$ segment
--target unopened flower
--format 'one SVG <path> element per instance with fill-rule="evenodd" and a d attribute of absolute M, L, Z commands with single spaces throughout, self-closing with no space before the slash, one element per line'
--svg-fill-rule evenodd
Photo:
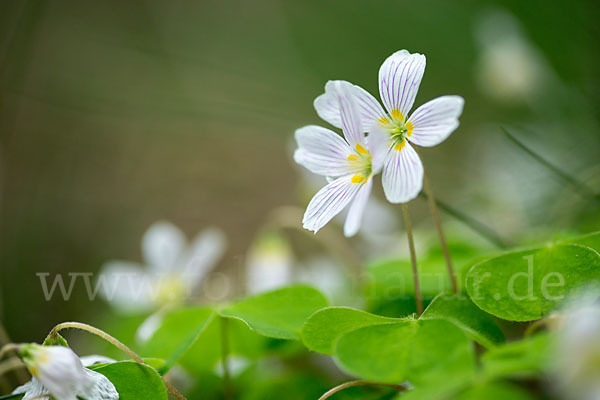
<path fill-rule="evenodd" d="M 189 245 L 183 232 L 169 222 L 160 221 L 153 224 L 145 233 L 142 240 L 142 251 L 146 266 L 124 261 L 112 261 L 107 263 L 101 271 L 98 284 L 102 289 L 101 294 L 120 312 L 145 312 L 155 310 L 169 304 L 177 304 L 183 302 L 202 281 L 223 255 L 225 247 L 225 238 L 222 231 L 212 228 L 201 233 Z"/>
<path fill-rule="evenodd" d="M 432 100 L 417 108 L 410 117 L 408 115 L 414 103 L 425 68 L 426 60 L 424 55 L 412 54 L 404 49 L 389 56 L 382 65 L 379 72 L 379 91 L 385 110 L 373 96 L 363 89 L 354 85 L 350 86 L 358 106 L 362 122 L 362 132 L 368 131 L 376 123 L 388 133 L 389 150 L 383 169 L 382 183 L 387 199 L 393 203 L 407 202 L 416 197 L 422 188 L 424 171 L 420 158 L 410 143 L 420 146 L 428 147 L 436 145 L 445 140 L 459 125 L 458 118 L 462 112 L 464 101 L 461 96 L 443 96 Z M 343 126 L 338 97 L 335 88 L 341 81 L 329 81 L 325 88 L 325 93 L 318 97 L 313 104 L 320 117 L 337 127 Z"/>
<path fill-rule="evenodd" d="M 14 390 L 13 394 L 25 394 L 22 400 L 48 399 L 52 396 L 55 400 L 76 400 L 80 398 L 86 400 L 119 400 L 119 394 L 108 378 L 101 374 L 85 368 L 79 357 L 69 348 L 62 346 L 43 346 L 35 344 L 20 345 L 19 355 L 33 376 L 32 380 Z"/>
<path fill-rule="evenodd" d="M 352 86 L 346 82 L 335 82 L 330 85 L 330 95 L 335 97 L 335 103 L 338 107 L 339 126 L 343 130 L 344 138 L 328 129 L 317 126 L 307 126 L 297 130 L 295 136 L 298 146 L 294 156 L 295 160 L 314 173 L 328 177 L 331 182 L 315 195 L 308 206 L 303 219 L 303 228 L 316 232 L 329 222 L 332 218 L 343 210 L 348 204 L 352 203 L 344 227 L 344 235 L 353 236 L 359 229 L 363 212 L 372 188 L 372 177 L 381 170 L 388 146 L 388 136 L 381 128 L 374 126 L 370 131 L 369 138 L 365 137 L 358 106 L 352 92 Z"/>
<path fill-rule="evenodd" d="M 251 247 L 247 257 L 246 270 L 246 282 L 248 293 L 252 294 L 266 291 L 278 288 L 287 285 L 293 281 L 293 268 L 294 258 L 289 244 L 283 236 L 275 232 L 270 232 L 260 236 Z"/>

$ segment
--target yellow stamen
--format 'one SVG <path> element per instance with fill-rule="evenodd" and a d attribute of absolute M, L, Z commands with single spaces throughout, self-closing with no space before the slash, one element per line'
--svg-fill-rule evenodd
<path fill-rule="evenodd" d="M 404 117 L 400 111 L 400 110 L 395 109 L 391 111 L 390 115 L 395 119 L 403 121 L 404 119 Z"/>
<path fill-rule="evenodd" d="M 411 123 L 413 122 L 407 122 L 406 124 L 407 132 L 407 136 L 409 136 L 411 135 L 414 128 L 413 124 Z"/>
<path fill-rule="evenodd" d="M 364 181 L 365 179 L 365 177 L 359 174 L 355 174 L 352 178 L 352 183 L 360 183 Z"/>
<path fill-rule="evenodd" d="M 368 153 L 368 152 L 364 147 L 359 144 L 355 144 L 357 145 L 355 146 L 358 153 L 361 154 L 367 155 Z"/>
<path fill-rule="evenodd" d="M 359 158 L 358 155 L 354 154 L 349 154 L 351 155 L 348 155 L 347 159 L 351 161 L 358 161 Z"/>
<path fill-rule="evenodd" d="M 397 143 L 394 147 L 395 150 L 400 151 L 403 149 L 406 143 L 406 141 L 402 140 L 401 142 Z"/>
<path fill-rule="evenodd" d="M 389 124 L 389 119 L 385 117 L 383 117 L 378 119 L 379 123 L 384 126 L 388 124 Z"/>

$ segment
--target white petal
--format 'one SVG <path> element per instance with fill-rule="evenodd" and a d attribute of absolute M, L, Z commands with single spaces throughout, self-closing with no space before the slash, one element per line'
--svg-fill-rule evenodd
<path fill-rule="evenodd" d="M 61 346 L 40 346 L 30 345 L 26 352 L 30 355 L 24 358 L 24 361 L 30 370 L 35 369 L 37 378 L 40 382 L 56 400 L 76 400 L 78 395 L 84 395 L 95 385 L 96 381 L 94 377 L 88 375 L 78 356 L 69 348 Z"/>
<path fill-rule="evenodd" d="M 341 128 L 342 126 L 341 117 L 338 98 L 332 89 L 330 81 L 325 85 L 325 92 L 316 98 L 313 105 L 317 113 L 321 118 L 337 128 Z"/>
<path fill-rule="evenodd" d="M 353 93 L 353 86 L 347 82 L 343 81 L 335 81 L 336 88 L 339 100 L 342 126 L 343 133 L 346 139 L 352 148 L 356 148 L 356 145 L 359 144 L 364 147 L 365 145 L 365 137 L 363 130 L 361 119 L 356 99 Z"/>
<path fill-rule="evenodd" d="M 368 138 L 368 146 L 372 159 L 372 174 L 376 174 L 380 172 L 382 168 L 390 147 L 390 134 L 380 127 L 375 124 L 370 127 L 370 132 Z"/>
<path fill-rule="evenodd" d="M 295 137 L 299 148 L 294 155 L 295 161 L 304 166 L 312 172 L 318 174 L 328 176 L 338 176 L 347 174 L 349 170 L 348 155 L 353 154 L 352 150 L 346 141 L 339 135 L 328 129 L 314 125 L 310 125 L 299 129 L 295 132 Z"/>
<path fill-rule="evenodd" d="M 356 234 L 360 227 L 364 210 L 370 195 L 372 187 L 373 178 L 370 176 L 366 183 L 364 183 L 351 204 L 344 226 L 344 234 L 346 237 L 350 237 Z"/>
<path fill-rule="evenodd" d="M 137 332 L 136 330 L 135 338 L 138 343 L 143 345 L 149 340 L 160 327 L 164 318 L 164 309 L 162 309 L 152 314 L 139 326 Z"/>
<path fill-rule="evenodd" d="M 425 56 L 420 54 L 410 54 L 405 50 L 401 50 L 388 57 L 382 65 L 379 72 L 379 85 L 380 95 L 383 102 L 389 113 L 393 110 L 399 110 L 405 119 L 413 104 L 422 78 L 424 73 L 426 61 Z"/>
<path fill-rule="evenodd" d="M 356 85 L 353 85 L 352 90 L 360 113 L 362 124 L 362 131 L 367 133 L 372 125 L 382 118 L 386 118 L 386 113 L 385 111 L 377 99 L 364 89 Z"/>
<path fill-rule="evenodd" d="M 316 233 L 346 206 L 354 197 L 363 184 L 352 182 L 352 175 L 347 175 L 337 179 L 320 190 L 313 198 L 309 204 L 303 218 L 303 227 Z"/>
<path fill-rule="evenodd" d="M 16 388 L 11 394 L 16 394 L 25 393 L 21 400 L 31 400 L 35 399 L 42 400 L 46 400 L 50 398 L 48 391 L 44 387 L 34 376 L 31 380 L 23 385 Z M 47 394 L 47 397 L 42 396 Z"/>
<path fill-rule="evenodd" d="M 111 358 L 100 355 L 87 355 L 89 356 L 84 356 L 80 357 L 80 359 L 83 365 L 87 367 L 96 364 L 106 364 L 115 362 L 115 360 Z"/>
<path fill-rule="evenodd" d="M 418 155 L 409 143 L 405 143 L 405 146 L 401 150 L 391 149 L 386 160 L 383 171 L 382 182 L 385 194 L 388 200 L 393 203 L 405 203 L 416 197 L 422 189 L 424 169 Z"/>
<path fill-rule="evenodd" d="M 349 85 L 354 96 L 360 113 L 362 124 L 362 131 L 367 132 L 371 124 L 381 118 L 387 117 L 385 111 L 375 97 L 362 88 L 346 81 L 329 81 L 325 87 L 325 93 L 316 98 L 314 105 L 319 116 L 326 121 L 339 128 L 342 128 L 342 123 L 340 110 L 340 106 L 337 93 L 337 89 L 335 88 L 336 82 Z"/>
<path fill-rule="evenodd" d="M 85 391 L 79 393 L 79 396 L 87 400 L 119 400 L 119 394 L 116 389 L 110 380 L 105 376 L 97 372 L 86 369 L 86 372 L 89 377 L 95 380 L 95 384 L 92 388 Z"/>
<path fill-rule="evenodd" d="M 189 288 L 193 290 L 196 285 L 201 282 L 204 278 L 217 264 L 225 252 L 227 241 L 225 234 L 220 229 L 214 228 L 207 228 L 196 236 L 182 258 L 181 263 L 184 267 L 183 276 Z"/>
<path fill-rule="evenodd" d="M 102 297 L 106 300 L 118 311 L 126 313 L 138 313 L 150 310 L 153 306 L 151 294 L 152 287 L 151 283 L 152 279 L 140 265 L 133 263 L 122 261 L 112 261 L 104 265 L 100 272 L 96 285 Z"/>
<path fill-rule="evenodd" d="M 450 96 L 442 96 L 432 100 L 420 106 L 411 116 L 409 120 L 413 125 L 413 130 L 409 140 L 413 143 L 420 146 L 428 147 L 436 145 L 445 140 L 459 125 L 458 117 L 462 114 L 464 99 L 459 96 L 452 95 Z"/>
<path fill-rule="evenodd" d="M 186 238 L 179 228 L 167 221 L 158 221 L 151 226 L 145 233 L 142 240 L 142 252 L 147 263 L 156 271 L 167 272 L 177 267 L 176 264 L 186 244 Z"/>

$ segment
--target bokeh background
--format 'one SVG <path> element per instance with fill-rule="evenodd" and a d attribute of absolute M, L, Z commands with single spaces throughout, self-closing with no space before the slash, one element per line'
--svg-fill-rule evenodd
<path fill-rule="evenodd" d="M 416 105 L 443 94 L 460 94 L 467 100 L 460 128 L 444 144 L 421 153 L 439 199 L 491 227 L 508 245 L 552 240 L 558 233 L 591 232 L 600 225 L 597 196 L 600 185 L 600 108 L 599 6 L 597 1 L 535 0 L 462 1 L 262 0 L 143 1 L 25 0 L 0 2 L 0 318 L 10 337 L 18 341 L 40 341 L 54 324 L 67 320 L 95 321 L 112 312 L 103 300 L 88 301 L 83 285 L 75 286 L 71 301 L 45 301 L 37 273 L 97 272 L 108 259 L 140 260 L 140 238 L 154 220 L 169 219 L 191 236 L 207 226 L 221 227 L 229 238 L 228 252 L 217 267 L 237 283 L 245 254 L 274 208 L 290 205 L 304 207 L 315 189 L 291 159 L 294 129 L 310 123 L 321 123 L 311 104 L 328 79 L 346 79 L 376 94 L 378 67 L 388 55 L 402 48 L 427 54 L 428 64 Z M 587 188 L 578 188 L 558 176 L 506 138 L 502 127 Z M 433 231 L 423 200 L 415 200 L 413 216 L 418 229 Z M 310 252 L 315 245 L 304 235 L 297 246 Z M 445 214 L 450 233 L 457 220 Z"/>

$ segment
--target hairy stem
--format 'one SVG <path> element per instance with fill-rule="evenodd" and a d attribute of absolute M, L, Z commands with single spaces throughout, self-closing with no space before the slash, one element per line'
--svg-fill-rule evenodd
<path fill-rule="evenodd" d="M 403 385 L 372 382 L 363 380 L 356 380 L 354 381 L 350 381 L 339 385 L 331 389 L 321 396 L 318 400 L 324 400 L 330 397 L 336 393 L 347 388 L 359 386 L 381 386 L 393 388 L 399 391 L 404 391 L 407 389 Z"/>
<path fill-rule="evenodd" d="M 415 296 L 417 312 L 420 317 L 423 311 L 423 303 L 421 291 L 420 286 L 416 255 L 414 244 L 414 240 L 412 231 L 411 222 L 408 210 L 408 206 L 406 203 L 402 203 L 402 209 L 403 215 L 405 228 L 407 233 L 413 276 Z"/>
<path fill-rule="evenodd" d="M 48 338 L 57 338 L 60 330 L 67 329 L 79 329 L 95 335 L 110 343 L 125 353 L 138 363 L 145 365 L 156 371 L 156 369 L 148 364 L 132 350 L 127 346 L 112 336 L 98 328 L 95 327 L 88 324 L 77 322 L 65 322 L 55 326 L 49 333 Z M 165 377 L 159 374 L 169 392 L 179 400 L 186 400 L 184 396 L 179 393 L 165 378 Z"/>
<path fill-rule="evenodd" d="M 457 283 L 456 276 L 453 265 L 449 250 L 443 229 L 439 213 L 431 186 L 426 172 L 424 175 L 424 189 L 427 196 L 429 206 L 436 228 L 445 259 L 450 279 L 453 292 L 457 294 L 459 293 Z"/>
<path fill-rule="evenodd" d="M 232 400 L 232 391 L 230 374 L 228 362 L 229 350 L 229 323 L 228 318 L 220 317 L 221 345 L 221 351 L 223 374 L 224 396 L 225 400 Z"/>

